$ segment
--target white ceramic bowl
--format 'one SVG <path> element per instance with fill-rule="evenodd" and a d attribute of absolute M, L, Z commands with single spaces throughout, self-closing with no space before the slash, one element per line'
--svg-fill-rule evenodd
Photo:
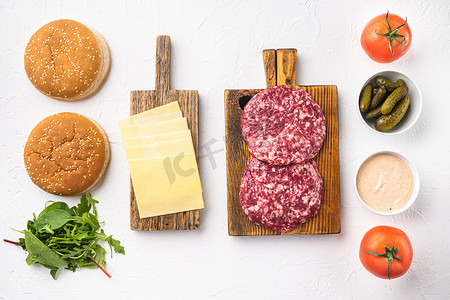
<path fill-rule="evenodd" d="M 419 88 L 412 78 L 402 73 L 395 71 L 383 71 L 373 75 L 369 79 L 365 81 L 361 88 L 360 95 L 361 96 L 363 89 L 369 82 L 374 88 L 375 86 L 374 78 L 378 76 L 382 76 L 391 81 L 395 81 L 399 79 L 403 79 L 405 83 L 409 90 L 408 94 L 411 100 L 409 109 L 405 116 L 403 120 L 393 128 L 385 132 L 377 131 L 375 128 L 375 120 L 368 120 L 364 118 L 365 113 L 361 113 L 359 109 L 359 104 L 360 96 L 358 99 L 357 104 L 357 109 L 362 120 L 369 128 L 378 133 L 386 135 L 391 135 L 398 134 L 404 132 L 410 128 L 415 124 L 419 117 L 421 113 L 422 109 L 422 96 Z"/>
<path fill-rule="evenodd" d="M 356 194 L 358 198 L 362 204 L 364 206 L 371 211 L 378 214 L 383 215 L 394 215 L 399 214 L 403 212 L 409 208 L 415 201 L 418 195 L 420 188 L 420 179 L 418 171 L 412 161 L 408 159 L 404 156 L 398 153 L 391 151 L 381 151 L 370 155 L 361 162 L 358 167 L 355 173 L 354 182 L 354 189 Z M 412 172 L 414 179 L 414 189 L 410 199 L 401 209 L 395 211 L 387 212 L 381 212 L 374 209 L 368 206 L 362 199 L 359 194 L 357 187 L 357 176 L 360 169 L 363 163 L 372 157 L 380 154 L 389 154 L 394 155 L 402 159 L 410 168 Z"/>

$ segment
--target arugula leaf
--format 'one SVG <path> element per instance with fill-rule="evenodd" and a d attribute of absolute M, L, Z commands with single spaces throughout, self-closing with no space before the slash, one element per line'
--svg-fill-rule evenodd
<path fill-rule="evenodd" d="M 27 230 L 29 230 L 33 232 L 34 233 L 36 233 L 38 230 L 37 225 L 37 221 L 35 213 L 33 213 L 33 221 L 29 220 L 27 223 Z"/>
<path fill-rule="evenodd" d="M 100 240 L 107 241 L 110 247 L 111 251 L 111 256 L 112 258 L 113 247 L 115 253 L 125 254 L 125 250 L 123 246 L 120 245 L 120 241 L 115 239 L 114 239 L 112 235 L 108 236 L 105 233 L 103 229 L 101 229 L 100 233 L 96 233 L 96 235 Z"/>
<path fill-rule="evenodd" d="M 49 224 L 45 224 L 42 228 L 41 231 L 46 232 L 52 234 L 54 234 L 54 232 L 51 228 Z"/>
<path fill-rule="evenodd" d="M 92 207 L 93 215 L 97 217 L 97 213 L 95 205 L 99 202 L 97 200 L 93 199 L 90 193 L 87 193 L 81 197 L 80 202 L 77 206 L 72 208 L 74 210 L 75 214 L 76 215 L 81 216 L 85 213 L 91 212 L 90 211 Z"/>
<path fill-rule="evenodd" d="M 90 206 L 86 195 L 83 195 L 80 200 L 80 202 L 77 206 L 77 215 L 81 216 L 82 215 L 90 211 Z"/>
<path fill-rule="evenodd" d="M 108 235 L 107 241 L 111 249 L 111 245 L 114 249 L 115 254 L 116 253 L 125 254 L 125 250 L 123 246 L 121 244 L 120 246 L 120 241 L 116 239 L 115 240 L 111 234 L 109 237 Z M 112 248 L 111 250 L 111 258 L 112 256 Z"/>
<path fill-rule="evenodd" d="M 107 236 L 102 228 L 101 231 L 96 233 L 95 236 L 99 239 L 103 241 L 106 241 L 107 240 Z"/>
<path fill-rule="evenodd" d="M 60 267 L 64 267 L 69 270 L 74 271 L 82 267 L 95 268 L 99 268 L 109 277 L 111 277 L 105 269 L 106 260 L 105 262 L 106 251 L 97 241 L 103 241 L 107 242 L 111 250 L 111 256 L 114 249 L 115 253 L 125 254 L 124 247 L 120 245 L 120 241 L 106 235 L 103 229 L 98 232 L 101 224 L 97 218 L 97 211 L 95 205 L 99 202 L 92 198 L 91 194 L 86 194 L 81 197 L 79 204 L 70 208 L 65 202 L 46 202 L 51 204 L 45 207 L 38 217 L 33 212 L 33 220 L 28 220 L 26 230 L 17 231 L 25 234 L 24 238 L 20 238 L 18 244 L 20 246 L 29 253 L 26 259 L 27 264 L 31 265 L 37 263 L 49 269 L 51 275 L 55 280 L 57 272 Z"/>
<path fill-rule="evenodd" d="M 97 215 L 97 211 L 95 205 L 99 203 L 97 200 L 93 199 L 90 193 L 87 193 L 86 196 L 86 198 L 89 204 L 92 208 L 93 213 L 96 217 Z"/>
<path fill-rule="evenodd" d="M 98 230 L 100 226 L 96 216 L 95 216 L 92 214 L 88 213 L 84 213 L 82 216 L 83 220 L 83 224 L 89 224 L 91 227 L 92 228 L 91 231 L 94 232 Z"/>

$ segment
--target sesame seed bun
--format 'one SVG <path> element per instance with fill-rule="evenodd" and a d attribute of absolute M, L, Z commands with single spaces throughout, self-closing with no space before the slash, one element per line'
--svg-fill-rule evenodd
<path fill-rule="evenodd" d="M 54 99 L 68 101 L 75 101 L 87 97 L 98 89 L 106 77 L 110 66 L 110 54 L 108 46 L 104 38 L 96 31 L 78 22 L 71 20 L 62 19 L 51 22 L 40 28 L 31 38 L 27 46 L 24 57 L 25 70 L 30 81 L 40 92 Z"/>
<path fill-rule="evenodd" d="M 49 116 L 37 124 L 30 134 L 24 149 L 24 160 L 27 171 L 32 181 L 39 187 L 47 192 L 57 195 L 76 195 L 84 193 L 93 188 L 102 178 L 110 159 L 110 149 L 108 139 L 104 131 L 97 122 L 80 114 L 64 112 Z"/>

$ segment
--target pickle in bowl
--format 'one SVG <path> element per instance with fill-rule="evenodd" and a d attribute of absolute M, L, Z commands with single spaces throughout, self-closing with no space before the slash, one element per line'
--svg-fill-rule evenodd
<path fill-rule="evenodd" d="M 422 98 L 419 90 L 415 82 L 407 76 L 397 71 L 384 71 L 376 74 L 369 78 L 362 86 L 358 103 L 361 118 L 367 126 L 376 131 L 383 134 L 394 134 L 403 132 L 412 126 L 417 120 L 420 114 L 422 106 Z"/>

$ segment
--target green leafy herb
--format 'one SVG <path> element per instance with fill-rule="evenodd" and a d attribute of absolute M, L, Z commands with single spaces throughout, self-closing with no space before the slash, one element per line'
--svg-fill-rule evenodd
<path fill-rule="evenodd" d="M 32 264 L 37 262 L 47 267 L 53 268 L 57 268 L 66 266 L 67 262 L 56 253 L 47 246 L 30 231 L 25 231 L 25 237 L 24 241 L 26 249 L 29 253 L 27 260 L 27 264 Z"/>
<path fill-rule="evenodd" d="M 67 204 L 63 202 L 56 202 L 50 201 L 48 202 L 47 203 L 45 208 L 38 216 L 38 218 L 50 211 L 52 210 L 59 209 L 64 210 L 70 213 L 71 213 L 71 210 Z M 47 205 L 49 203 L 53 203 L 49 205 Z"/>
<path fill-rule="evenodd" d="M 53 234 L 53 230 L 60 228 L 73 219 L 71 214 L 65 210 L 59 209 L 54 209 L 40 215 L 37 220 L 38 232 L 46 231 Z M 48 228 L 46 229 L 48 230 L 44 230 L 44 227 Z"/>
<path fill-rule="evenodd" d="M 69 270 L 74 271 L 82 267 L 93 268 L 100 268 L 109 278 L 110 276 L 105 269 L 105 264 L 106 250 L 97 241 L 105 241 L 109 244 L 111 251 L 111 257 L 113 251 L 116 253 L 125 254 L 125 251 L 119 240 L 114 239 L 112 235 L 107 236 L 102 228 L 99 233 L 100 223 L 97 218 L 97 211 L 95 206 L 98 202 L 89 193 L 82 196 L 79 204 L 70 208 L 65 202 L 52 202 L 36 217 L 33 213 L 33 220 L 28 221 L 26 230 L 18 231 L 24 234 L 24 238 L 20 238 L 18 243 L 6 239 L 3 241 L 15 244 L 20 246 L 29 253 L 26 259 L 28 265 L 38 263 L 49 269 L 52 277 L 56 280 L 56 274 L 59 268 L 64 267 Z"/>

